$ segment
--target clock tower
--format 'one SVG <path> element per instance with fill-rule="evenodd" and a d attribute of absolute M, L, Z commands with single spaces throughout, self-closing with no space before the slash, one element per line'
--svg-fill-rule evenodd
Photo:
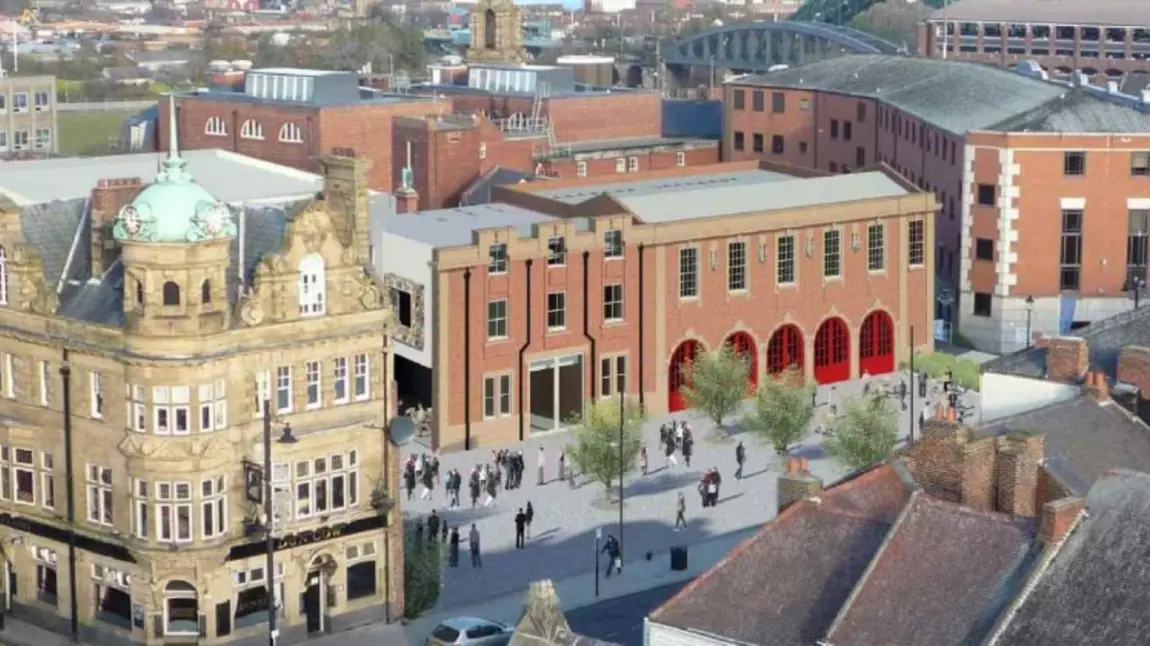
<path fill-rule="evenodd" d="M 236 235 L 236 224 L 228 206 L 218 201 L 193 179 L 179 151 L 174 98 L 170 98 L 169 121 L 171 142 L 169 154 L 154 183 L 144 188 L 132 202 L 121 209 L 113 226 L 113 234 L 121 246 L 124 271 L 123 305 L 128 328 L 137 335 L 167 337 L 192 336 L 221 332 L 227 328 L 230 316 L 227 283 L 231 244 Z"/>

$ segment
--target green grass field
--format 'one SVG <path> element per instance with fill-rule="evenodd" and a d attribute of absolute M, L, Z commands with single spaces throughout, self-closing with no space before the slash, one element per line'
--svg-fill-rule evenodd
<path fill-rule="evenodd" d="M 60 112 L 58 117 L 59 135 L 59 153 L 67 155 L 94 155 L 110 152 L 109 142 L 111 138 L 119 136 L 125 119 L 137 111 L 111 111 L 93 112 Z"/>

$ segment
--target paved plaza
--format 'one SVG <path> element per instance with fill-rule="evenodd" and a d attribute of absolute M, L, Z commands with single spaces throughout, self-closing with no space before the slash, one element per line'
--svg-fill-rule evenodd
<path fill-rule="evenodd" d="M 441 470 L 456 468 L 464 475 L 463 510 L 447 510 L 443 486 L 438 487 L 430 501 L 416 499 L 400 503 L 409 519 L 428 515 L 434 508 L 451 527 L 461 526 L 461 567 L 446 569 L 444 588 L 438 610 L 466 606 L 526 588 L 531 581 L 542 579 L 560 580 L 590 571 L 594 565 L 595 530 L 601 528 L 604 535 L 620 533 L 618 506 L 604 504 L 603 485 L 578 477 L 576 488 L 555 480 L 558 453 L 572 439 L 567 431 L 504 446 L 487 446 L 468 452 L 449 453 L 441 457 Z M 648 420 L 643 430 L 650 458 L 650 475 L 641 477 L 637 471 L 625 480 L 623 543 L 624 560 L 639 559 L 648 552 L 661 553 L 677 545 L 689 545 L 766 522 L 775 516 L 776 483 L 782 464 L 771 448 L 734 428 L 734 440 L 716 441 L 712 423 L 700 415 L 686 411 Z M 471 509 L 467 494 L 466 475 L 476 464 L 490 462 L 493 448 L 523 449 L 526 465 L 523 488 L 500 492 L 495 506 Z M 811 472 L 830 483 L 845 475 L 844 469 L 826 456 L 819 444 L 821 436 L 813 430 L 825 420 L 828 398 L 839 405 L 862 394 L 862 380 L 818 388 L 816 417 L 810 434 L 792 453 L 809 459 Z M 658 427 L 669 419 L 686 419 L 694 431 L 696 442 L 691 468 L 681 464 L 668 468 L 658 442 Z M 704 470 L 717 466 L 723 478 L 718 507 L 702 509 L 696 486 Z M 514 549 L 514 515 L 530 500 L 536 513 L 525 550 Z M 480 531 L 484 568 L 471 568 L 466 551 L 466 531 L 473 522 Z M 673 531 L 678 491 L 686 493 L 688 528 L 680 533 Z M 742 439 L 748 451 L 744 480 L 734 480 L 736 439 Z M 539 487 L 536 474 L 539 446 L 545 449 L 548 483 Z M 905 439 L 912 413 L 902 412 L 901 434 Z M 427 449 L 411 443 L 403 449 L 405 455 Z M 965 397 L 964 405 L 974 405 L 975 392 Z M 925 402 L 916 397 L 915 408 L 921 411 Z M 890 374 L 884 379 L 896 384 L 898 378 Z"/>

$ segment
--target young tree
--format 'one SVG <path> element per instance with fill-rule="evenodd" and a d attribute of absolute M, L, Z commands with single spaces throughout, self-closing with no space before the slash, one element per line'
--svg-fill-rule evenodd
<path fill-rule="evenodd" d="M 687 368 L 684 383 L 680 391 L 688 406 L 702 411 L 712 420 L 717 427 L 721 426 L 724 418 L 737 411 L 746 394 L 750 367 L 748 361 L 726 343 L 719 349 L 709 353 L 699 353 Z"/>
<path fill-rule="evenodd" d="M 642 443 L 642 425 L 645 419 L 645 415 L 638 403 L 628 399 L 623 402 L 622 410 L 618 398 L 600 400 L 588 405 L 583 417 L 575 421 L 574 443 L 567 448 L 567 457 L 580 472 L 601 482 L 605 488 L 605 497 L 610 500 L 613 482 L 635 468 Z M 622 438 L 622 452 L 618 446 Z M 620 434 L 621 419 L 623 430 Z"/>
<path fill-rule="evenodd" d="M 760 384 L 755 396 L 753 410 L 743 418 L 742 427 L 773 447 L 777 455 L 786 455 L 792 445 L 804 437 L 814 414 L 812 395 L 813 387 L 805 383 L 802 375 L 792 367 L 776 378 L 770 378 Z"/>
<path fill-rule="evenodd" d="M 414 618 L 433 607 L 438 600 L 442 586 L 444 558 L 443 544 L 438 540 L 429 540 L 412 533 L 405 526 L 404 545 L 404 609 L 406 618 Z"/>
<path fill-rule="evenodd" d="M 891 454 L 897 444 L 899 414 L 887 399 L 877 395 L 873 395 L 846 403 L 843 411 L 832 424 L 832 435 L 823 441 L 823 447 L 830 456 L 848 469 L 855 470 L 885 459 Z"/>

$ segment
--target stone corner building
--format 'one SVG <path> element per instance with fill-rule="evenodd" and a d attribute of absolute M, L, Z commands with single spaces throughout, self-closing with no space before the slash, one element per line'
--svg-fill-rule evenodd
<path fill-rule="evenodd" d="M 272 444 L 276 599 L 281 642 L 402 615 L 402 536 L 385 493 L 397 489 L 396 455 L 382 429 L 395 413 L 388 311 L 379 285 L 369 270 L 368 161 L 345 149 L 326 157 L 323 194 L 282 206 L 235 207 L 223 204 L 196 183 L 175 146 L 150 186 L 135 179 L 101 179 L 90 199 L 23 207 L 0 205 L 0 547 L 10 572 L 7 588 L 14 616 L 67 633 L 74 609 L 82 639 L 103 644 L 267 643 L 267 572 L 262 509 L 263 401 L 271 401 L 274 439 L 289 425 L 297 442 Z M 75 531 L 75 568 L 70 567 L 69 539 Z M 67 496 L 70 467 L 74 502 Z"/>

